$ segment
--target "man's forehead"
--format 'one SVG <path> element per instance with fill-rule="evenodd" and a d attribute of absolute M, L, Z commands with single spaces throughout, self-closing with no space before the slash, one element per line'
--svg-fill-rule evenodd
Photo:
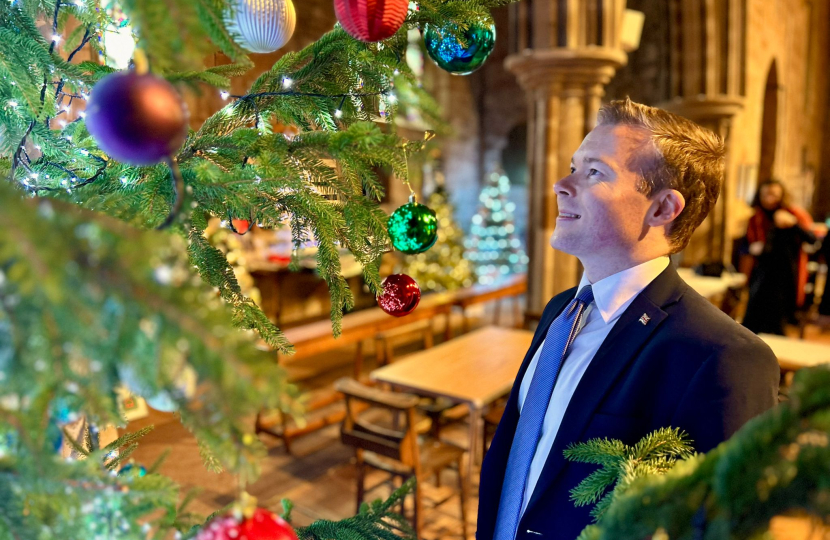
<path fill-rule="evenodd" d="M 622 124 L 609 125 L 603 124 L 597 126 L 588 133 L 579 148 L 574 154 L 572 160 L 574 162 L 592 162 L 598 160 L 604 161 L 610 165 L 615 165 L 627 161 L 633 151 L 649 139 L 648 131 L 641 127 Z"/>

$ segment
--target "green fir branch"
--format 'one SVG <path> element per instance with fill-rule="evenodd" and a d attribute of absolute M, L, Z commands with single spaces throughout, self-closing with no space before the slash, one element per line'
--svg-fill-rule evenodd
<path fill-rule="evenodd" d="M 575 462 L 602 465 L 599 469 L 595 470 L 570 491 L 570 498 L 576 506 L 595 505 L 590 512 L 595 521 L 602 517 L 614 499 L 626 491 L 631 484 L 641 477 L 665 474 L 680 460 L 688 459 L 692 454 L 692 447 L 685 433 L 673 428 L 660 428 L 646 436 L 633 446 L 628 446 L 618 440 L 592 439 L 585 442 L 569 445 L 564 452 L 565 458 Z"/>

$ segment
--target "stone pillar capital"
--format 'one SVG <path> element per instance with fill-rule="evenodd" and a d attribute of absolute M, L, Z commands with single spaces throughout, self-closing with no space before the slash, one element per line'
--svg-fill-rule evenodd
<path fill-rule="evenodd" d="M 660 108 L 702 124 L 717 123 L 723 120 L 730 120 L 744 108 L 745 99 L 741 96 L 719 95 L 700 95 L 692 98 L 684 97 L 678 97 L 658 105 Z"/>
<path fill-rule="evenodd" d="M 553 95 L 576 88 L 598 88 L 600 93 L 602 87 L 608 83 L 618 68 L 627 63 L 627 56 L 623 50 L 596 46 L 588 46 L 580 48 L 527 49 L 521 53 L 509 56 L 505 61 L 505 67 L 515 75 L 524 89 L 529 92 L 543 91 Z"/>

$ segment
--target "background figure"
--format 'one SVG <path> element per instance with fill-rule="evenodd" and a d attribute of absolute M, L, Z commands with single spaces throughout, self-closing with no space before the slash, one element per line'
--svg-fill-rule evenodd
<path fill-rule="evenodd" d="M 815 236 L 811 231 L 812 219 L 806 211 L 790 204 L 783 184 L 776 180 L 769 180 L 760 184 L 753 203 L 755 211 L 748 224 L 747 239 L 750 254 L 753 258 L 749 281 L 750 293 L 743 325 L 754 332 L 783 335 L 785 322 L 795 322 L 795 310 L 804 303 L 804 287 L 807 277 L 806 265 L 807 256 L 802 249 L 802 242 L 815 242 Z"/>

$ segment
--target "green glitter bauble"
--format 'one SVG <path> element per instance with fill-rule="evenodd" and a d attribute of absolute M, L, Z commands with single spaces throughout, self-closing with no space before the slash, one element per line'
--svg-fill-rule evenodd
<path fill-rule="evenodd" d="M 494 49 L 496 34 L 495 23 L 490 15 L 471 22 L 466 30 L 460 30 L 457 25 L 450 23 L 439 27 L 429 24 L 425 27 L 424 40 L 428 54 L 439 67 L 455 75 L 467 75 L 480 68 Z"/>
<path fill-rule="evenodd" d="M 415 254 L 425 252 L 434 245 L 437 239 L 437 220 L 435 212 L 426 206 L 415 202 L 411 202 L 395 210 L 389 219 L 387 226 L 393 245 L 397 250 L 409 254 Z"/>

